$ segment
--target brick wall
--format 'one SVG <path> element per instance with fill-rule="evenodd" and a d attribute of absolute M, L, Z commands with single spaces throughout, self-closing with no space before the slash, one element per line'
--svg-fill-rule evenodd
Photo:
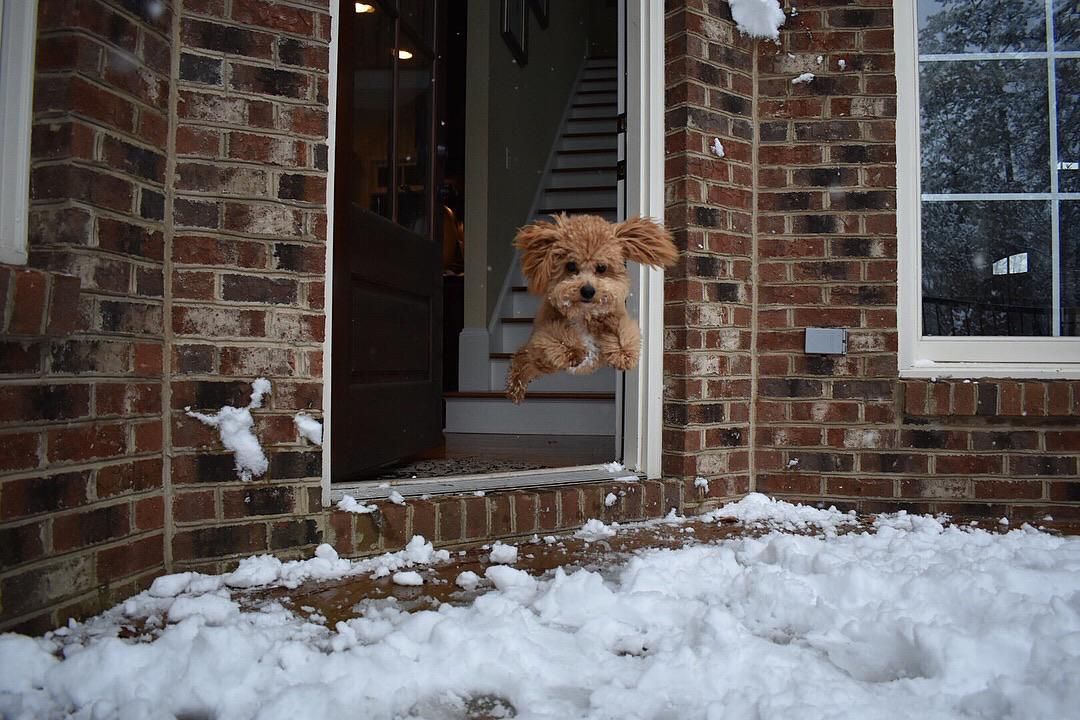
<path fill-rule="evenodd" d="M 0 297 L 6 297 L 9 313 L 0 365 L 0 524 L 0 605 L 4 621 L 41 629 L 67 616 L 126 595 L 163 567 L 165 519 L 162 474 L 162 388 L 165 147 L 168 126 L 165 110 L 170 87 L 168 41 L 171 13 L 168 4 L 76 2 L 41 0 L 33 113 L 29 268 L 0 271 Z"/>
<path fill-rule="evenodd" d="M 664 432 L 663 474 L 684 479 L 683 495 L 687 503 L 739 496 L 750 487 L 750 466 L 753 359 L 751 355 L 754 257 L 753 210 L 754 91 L 752 43 L 737 32 L 726 3 L 670 2 L 666 24 L 666 222 L 683 254 L 678 264 L 665 275 Z M 719 159 L 710 149 L 718 137 L 726 155 Z M 693 485 L 697 475 L 710 479 L 708 491 Z"/>
<path fill-rule="evenodd" d="M 756 42 L 751 93 L 756 113 L 752 155 L 755 174 L 751 238 L 754 282 L 743 294 L 707 308 L 695 308 L 700 291 L 683 299 L 678 279 L 668 288 L 669 325 L 683 314 L 722 318 L 752 303 L 753 489 L 788 498 L 830 502 L 867 511 L 897 508 L 1024 519 L 1080 517 L 1080 398 L 1076 382 L 993 381 L 900 381 L 897 376 L 895 169 L 896 109 L 891 1 L 886 0 L 806 0 L 781 31 L 780 43 Z M 726 91 L 723 56 L 717 52 L 707 64 L 699 48 L 727 36 L 727 3 L 690 1 L 669 13 L 669 67 L 686 63 L 685 77 L 668 75 L 669 106 L 688 105 L 685 114 L 668 113 L 668 194 L 681 202 L 687 183 L 671 165 L 686 154 L 670 140 L 688 135 L 704 166 L 691 185 L 697 199 L 720 169 L 702 153 L 705 133 L 717 134 L 714 94 Z M 842 356 L 812 356 L 802 352 L 804 332 L 809 325 L 849 328 L 849 354 Z M 714 194 L 712 206 L 697 215 L 726 221 L 747 212 L 743 194 Z M 695 402 L 699 386 L 667 382 L 668 405 Z M 704 451 L 710 453 L 723 449 L 705 430 Z M 699 244 L 689 243 L 687 263 L 698 263 Z M 794 84 L 790 81 L 805 71 L 816 74 L 813 82 Z M 715 267 L 717 280 L 728 279 L 721 259 Z M 735 374 L 715 365 L 702 374 Z M 678 364 L 667 364 L 669 379 L 678 374 Z M 696 101 L 681 89 L 688 84 L 695 87 Z"/>
<path fill-rule="evenodd" d="M 318 515 L 321 451 L 297 437 L 292 418 L 298 410 L 319 416 L 322 402 L 324 319 L 329 47 L 330 21 L 328 0 L 269 2 L 261 0 L 185 0 L 180 9 L 177 32 L 179 82 L 175 102 L 175 169 L 172 202 L 173 237 L 167 259 L 170 354 L 171 507 L 175 526 L 171 549 L 174 568 L 222 569 L 221 560 L 253 553 L 311 547 L 324 536 L 326 517 Z M 231 453 L 224 452 L 214 430 L 183 414 L 186 406 L 210 413 L 225 405 L 246 406 L 253 378 L 269 378 L 273 388 L 264 409 L 255 412 L 256 431 L 271 463 L 267 475 L 249 484 L 238 481 Z"/>

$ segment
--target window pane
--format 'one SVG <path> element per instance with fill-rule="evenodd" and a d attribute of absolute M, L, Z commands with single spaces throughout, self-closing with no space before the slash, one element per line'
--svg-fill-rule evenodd
<path fill-rule="evenodd" d="M 432 59 L 416 45 L 407 43 L 403 34 L 401 49 L 405 51 L 399 63 L 398 92 L 399 96 L 397 149 L 398 176 L 397 199 L 399 224 L 420 235 L 427 236 L 429 223 L 428 189 L 430 168 L 432 119 L 434 94 L 432 71 L 433 67 Z"/>
<path fill-rule="evenodd" d="M 1064 192 L 1080 192 L 1080 94 L 1080 60 L 1074 59 L 1056 60 L 1056 66 L 1058 137 L 1058 171 L 1059 191 Z"/>
<path fill-rule="evenodd" d="M 1061 335 L 1075 337 L 1080 336 L 1080 201 L 1061 201 L 1060 206 L 1060 267 L 1062 322 Z"/>
<path fill-rule="evenodd" d="M 922 145 L 922 193 L 1046 192 L 1050 191 L 1049 170 L 1049 133 L 1047 115 L 1047 68 L 1045 60 L 923 62 L 920 68 L 921 141 Z"/>
<path fill-rule="evenodd" d="M 1054 0 L 1055 48 L 1060 51 L 1080 50 L 1080 9 L 1076 0 Z"/>
<path fill-rule="evenodd" d="M 929 336 L 1050 336 L 1052 277 L 1050 203 L 1042 201 L 969 201 L 965 202 L 924 202 L 922 208 L 923 334 Z"/>
<path fill-rule="evenodd" d="M 1014 51 L 1042 51 L 1046 49 L 1045 0 L 918 0 L 919 26 L 919 54 L 969 53 Z"/>
<path fill-rule="evenodd" d="M 386 217 L 391 217 L 391 198 L 389 192 L 389 138 L 392 98 L 394 22 L 381 12 L 357 13 L 345 13 L 341 21 L 355 23 L 357 27 L 353 34 L 357 41 L 350 47 L 342 47 L 340 52 L 349 53 L 354 57 L 349 62 L 353 68 L 353 102 L 351 124 L 339 138 L 339 142 L 346 142 L 353 161 L 351 175 L 351 199 L 359 207 Z"/>

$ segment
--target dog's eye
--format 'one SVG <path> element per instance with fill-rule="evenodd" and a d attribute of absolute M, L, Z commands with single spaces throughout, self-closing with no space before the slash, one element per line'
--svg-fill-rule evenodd
<path fill-rule="evenodd" d="M 607 266 L 603 264 L 598 264 L 596 267 L 596 273 L 598 274 L 602 274 L 606 272 L 607 268 Z"/>
<path fill-rule="evenodd" d="M 566 265 L 567 272 L 572 273 L 576 273 L 578 270 L 578 265 L 574 262 L 568 262 Z"/>

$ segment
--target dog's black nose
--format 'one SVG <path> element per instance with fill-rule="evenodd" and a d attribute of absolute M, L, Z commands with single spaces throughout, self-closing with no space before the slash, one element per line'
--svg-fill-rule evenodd
<path fill-rule="evenodd" d="M 594 296 L 596 291 L 594 287 L 590 285 L 583 285 L 580 290 L 581 296 L 586 300 L 591 300 Z"/>

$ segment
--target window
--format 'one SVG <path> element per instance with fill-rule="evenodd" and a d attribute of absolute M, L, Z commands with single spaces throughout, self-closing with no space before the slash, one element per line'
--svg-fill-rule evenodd
<path fill-rule="evenodd" d="M 30 130 L 34 48 L 36 37 L 37 2 L 32 0 L 0 0 L 0 168 L 4 168 L 0 175 L 0 263 L 24 264 L 27 256 L 26 245 L 29 172 Z"/>
<path fill-rule="evenodd" d="M 919 0 L 895 5 L 898 96 L 898 218 L 900 277 L 900 370 L 903 375 L 1080 377 L 1080 71 L 1080 11 L 1075 0 Z"/>

